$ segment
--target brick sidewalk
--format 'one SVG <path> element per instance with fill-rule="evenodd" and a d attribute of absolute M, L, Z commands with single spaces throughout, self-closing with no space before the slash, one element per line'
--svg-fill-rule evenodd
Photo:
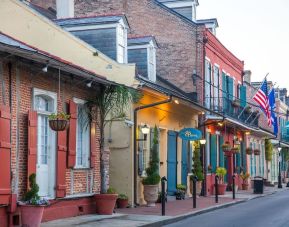
<path fill-rule="evenodd" d="M 220 198 L 219 196 L 219 203 L 215 203 L 215 198 L 213 197 L 201 197 L 197 198 L 197 208 L 193 209 L 193 202 L 192 198 L 188 198 L 184 200 L 167 201 L 166 206 L 166 215 L 169 216 L 175 216 L 182 215 L 188 213 L 205 209 L 213 206 L 220 205 L 233 202 L 234 201 L 239 201 L 242 199 L 238 199 L 234 200 L 230 198 L 224 197 L 226 198 Z M 116 213 L 129 214 L 150 215 L 161 215 L 161 204 L 157 203 L 155 207 L 151 207 L 141 206 L 134 208 L 132 208 L 116 209 Z"/>

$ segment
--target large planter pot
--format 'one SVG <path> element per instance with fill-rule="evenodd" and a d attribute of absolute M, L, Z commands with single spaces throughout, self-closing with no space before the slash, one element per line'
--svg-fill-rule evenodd
<path fill-rule="evenodd" d="M 249 186 L 249 184 L 247 183 L 243 183 L 242 186 L 242 190 L 248 190 Z"/>
<path fill-rule="evenodd" d="M 197 181 L 196 190 L 196 194 L 199 195 L 201 194 L 202 186 L 202 181 Z M 190 193 L 193 194 L 193 182 L 191 179 L 190 184 Z"/>
<path fill-rule="evenodd" d="M 158 197 L 158 185 L 144 185 L 144 199 L 147 203 L 147 206 L 151 207 L 155 206 L 155 202 L 157 201 Z"/>
<path fill-rule="evenodd" d="M 118 195 L 119 194 L 97 194 L 94 196 L 96 203 L 96 211 L 98 214 L 105 215 L 112 215 L 116 202 Z"/>
<path fill-rule="evenodd" d="M 218 195 L 224 195 L 226 190 L 227 184 L 218 184 Z"/>
<path fill-rule="evenodd" d="M 22 226 L 29 227 L 40 227 L 40 224 L 41 222 L 44 209 L 44 206 L 25 205 L 21 205 L 20 207 L 21 211 L 21 222 Z"/>
<path fill-rule="evenodd" d="M 120 208 L 127 208 L 128 206 L 128 199 L 117 199 L 117 207 Z"/>
<path fill-rule="evenodd" d="M 54 131 L 63 131 L 67 129 L 69 125 L 69 121 L 68 120 L 56 119 L 54 120 L 49 120 L 49 124 L 50 128 Z"/>

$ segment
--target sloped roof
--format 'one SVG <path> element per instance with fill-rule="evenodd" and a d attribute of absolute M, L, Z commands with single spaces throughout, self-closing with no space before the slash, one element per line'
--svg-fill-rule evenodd
<path fill-rule="evenodd" d="M 141 45 L 150 43 L 152 40 L 155 45 L 155 46 L 159 47 L 158 46 L 157 42 L 154 36 L 141 36 L 137 37 L 131 36 L 132 37 L 128 37 L 128 43 L 129 47 L 131 45 Z"/>

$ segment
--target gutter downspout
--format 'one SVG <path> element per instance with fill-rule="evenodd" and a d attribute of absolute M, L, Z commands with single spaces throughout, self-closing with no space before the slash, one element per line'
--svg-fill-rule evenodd
<path fill-rule="evenodd" d="M 172 100 L 172 94 L 171 96 L 170 94 L 169 99 L 154 103 L 137 107 L 134 110 L 134 124 L 133 128 L 134 132 L 133 133 L 133 151 L 134 159 L 133 157 L 134 165 L 134 170 L 133 174 L 134 180 L 133 184 L 134 186 L 134 196 L 133 194 L 134 200 L 134 204 L 137 205 L 138 205 L 136 201 L 137 201 L 137 174 L 138 170 L 137 159 L 137 121 L 137 115 L 138 111 L 156 106 L 167 103 L 170 103 Z"/>

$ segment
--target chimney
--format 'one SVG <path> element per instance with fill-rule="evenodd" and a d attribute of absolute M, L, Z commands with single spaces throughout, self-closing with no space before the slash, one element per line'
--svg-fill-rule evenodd
<path fill-rule="evenodd" d="M 249 70 L 245 70 L 243 73 L 243 81 L 249 83 L 247 84 L 251 84 L 251 76 L 252 72 Z"/>
<path fill-rule="evenodd" d="M 68 18 L 73 18 L 74 16 L 74 0 L 56 0 L 57 17 L 57 19 Z"/>

